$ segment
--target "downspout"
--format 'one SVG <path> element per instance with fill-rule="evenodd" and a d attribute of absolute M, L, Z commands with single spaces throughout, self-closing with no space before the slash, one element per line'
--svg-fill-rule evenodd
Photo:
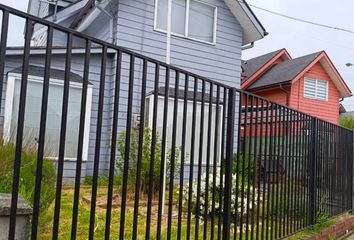
<path fill-rule="evenodd" d="M 288 91 L 284 89 L 282 84 L 279 85 L 280 90 L 281 90 L 285 93 L 286 97 L 286 105 L 289 106 L 289 92 Z"/>
<path fill-rule="evenodd" d="M 55 7 L 54 11 L 53 22 L 56 22 L 57 21 L 57 17 L 58 5 L 58 0 L 56 0 L 55 3 Z"/>

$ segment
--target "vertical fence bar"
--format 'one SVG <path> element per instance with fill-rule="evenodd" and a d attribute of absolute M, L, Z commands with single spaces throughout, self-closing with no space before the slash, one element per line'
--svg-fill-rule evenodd
<path fill-rule="evenodd" d="M 247 156 L 248 154 L 247 161 L 247 186 L 246 205 L 246 230 L 245 239 L 248 239 L 249 230 L 249 226 L 250 206 L 251 188 L 252 182 L 251 184 L 250 172 L 251 166 L 252 146 L 253 140 L 252 136 L 253 132 L 253 121 L 254 115 L 253 117 L 254 109 L 254 96 L 252 95 L 248 97 L 250 97 L 250 121 L 249 136 L 245 136 L 248 138 L 247 149 L 248 151 Z M 244 153 L 246 156 L 246 151 Z"/>
<path fill-rule="evenodd" d="M 349 178 L 350 176 L 350 168 L 351 170 L 349 157 L 350 155 L 350 144 L 349 146 L 350 141 L 349 136 L 350 134 L 348 130 L 346 130 L 346 160 L 347 174 L 346 178 L 347 184 L 346 196 L 347 200 L 347 211 L 350 211 L 351 209 L 350 205 L 351 201 L 350 197 L 351 195 L 350 190 L 351 192 L 351 182 Z"/>
<path fill-rule="evenodd" d="M 33 22 L 27 18 L 26 20 L 25 42 L 24 49 L 23 62 L 22 71 L 21 84 L 19 105 L 18 122 L 16 137 L 16 143 L 15 156 L 13 177 L 12 188 L 11 208 L 10 213 L 9 240 L 14 240 L 15 238 L 16 217 L 18 196 L 19 188 L 20 172 L 21 164 L 21 157 L 23 140 L 23 136 L 25 115 L 26 96 L 28 77 L 28 70 L 30 54 L 30 49 L 31 39 L 33 28 Z"/>
<path fill-rule="evenodd" d="M 242 151 L 242 155 L 241 180 L 241 203 L 240 224 L 240 231 L 239 229 L 240 235 L 240 240 L 242 240 L 243 236 L 243 220 L 244 204 L 245 190 L 244 192 L 245 186 L 245 163 L 246 159 L 245 152 L 246 144 L 246 140 L 248 120 L 248 106 L 249 96 L 246 94 L 244 94 L 245 100 L 244 114 L 243 133 L 243 140 L 241 149 L 239 151 L 239 155 Z"/>
<path fill-rule="evenodd" d="M 60 132 L 59 154 L 58 159 L 58 167 L 57 176 L 56 191 L 55 208 L 54 213 L 53 232 L 52 239 L 58 239 L 59 227 L 60 217 L 61 203 L 62 185 L 64 166 L 65 151 L 66 135 L 67 123 L 68 105 L 69 93 L 70 79 L 70 75 L 72 56 L 72 49 L 73 35 L 68 33 L 67 40 L 67 50 L 65 64 L 65 73 L 64 88 L 62 106 L 62 112 Z"/>
<path fill-rule="evenodd" d="M 305 214 L 304 219 L 305 217 L 305 223 L 307 227 L 309 224 L 309 184 L 309 174 L 310 168 L 311 148 L 311 118 L 310 116 L 306 116 L 306 144 L 305 149 L 306 153 L 305 160 L 306 158 L 305 167 L 305 182 L 306 186 L 305 191 L 306 198 L 305 205 Z"/>
<path fill-rule="evenodd" d="M 349 173 L 350 173 L 349 177 L 350 183 L 349 181 L 350 199 L 350 207 L 352 214 L 353 212 L 353 176 L 353 170 L 354 172 L 353 165 L 353 157 L 354 143 L 353 145 L 354 135 L 352 130 L 349 135 L 349 150 L 350 152 L 348 162 L 349 160 Z"/>
<path fill-rule="evenodd" d="M 305 142 L 305 136 L 304 131 L 305 127 L 304 120 L 304 114 L 301 114 L 300 129 L 301 136 L 300 141 L 300 147 L 301 145 L 300 152 L 301 165 L 300 168 L 300 179 L 299 177 L 300 185 L 300 204 L 299 208 L 302 214 L 301 218 L 299 222 L 299 229 L 303 229 L 305 227 L 303 223 L 303 221 L 305 218 L 305 216 L 303 216 L 305 213 L 304 205 L 305 207 L 304 200 L 305 197 L 304 192 L 304 186 L 305 188 L 304 181 L 304 175 L 305 171 L 304 167 L 305 163 L 304 152 L 305 146 L 304 148 Z"/>
<path fill-rule="evenodd" d="M 92 184 L 91 203 L 90 213 L 89 236 L 89 240 L 94 240 L 94 235 L 96 212 L 97 187 L 98 183 L 99 166 L 102 131 L 103 114 L 104 106 L 104 101 L 105 83 L 106 73 L 107 51 L 107 46 L 104 45 L 102 50 L 101 69 L 100 76 L 99 97 L 97 117 L 96 136 L 95 149 L 94 164 Z M 124 194 L 121 195 L 124 196 Z"/>
<path fill-rule="evenodd" d="M 204 217 L 204 222 L 203 239 L 207 239 L 208 211 L 209 205 L 208 207 L 209 195 L 209 181 L 210 161 L 211 140 L 211 129 L 212 113 L 213 93 L 213 85 L 214 84 L 210 83 L 209 96 L 209 100 L 208 121 L 207 142 L 208 149 L 207 147 L 206 160 L 206 170 L 205 191 L 205 196 Z"/>
<path fill-rule="evenodd" d="M 153 104 L 153 111 L 152 130 L 152 134 L 151 138 L 152 138 L 150 150 L 150 156 L 149 173 L 148 194 L 147 214 L 146 225 L 146 234 L 145 238 L 148 239 L 150 238 L 151 213 L 152 203 L 152 198 L 153 184 L 152 180 L 154 172 L 155 159 L 155 155 L 157 139 L 157 122 L 158 100 L 158 93 L 160 74 L 160 64 L 155 64 L 154 88 L 153 92 L 154 91 L 153 95 L 154 99 Z"/>
<path fill-rule="evenodd" d="M 337 162 L 336 157 L 336 134 L 335 127 L 333 124 L 331 127 L 332 134 L 331 143 L 331 153 L 333 165 L 332 168 L 333 168 L 331 174 L 331 179 L 333 179 L 331 182 L 331 201 L 332 203 L 335 199 L 335 192 L 337 192 L 336 185 L 336 166 Z M 335 214 L 335 209 L 333 205 L 332 204 L 331 210 L 331 214 Z"/>
<path fill-rule="evenodd" d="M 221 145 L 220 169 L 220 189 L 223 189 L 224 185 L 223 186 L 224 165 L 224 160 L 226 155 L 225 148 L 226 125 L 226 117 L 227 111 L 226 107 L 227 95 L 227 89 L 228 88 L 224 87 L 223 94 L 223 101 L 222 124 Z M 222 225 L 223 215 L 222 211 L 219 211 L 218 228 L 218 238 L 216 239 L 220 240 L 222 237 Z M 220 209 L 223 209 L 223 191 L 219 191 L 219 201 Z M 239 101 L 239 109 L 243 108 L 242 107 L 241 100 L 241 93 L 239 93 L 240 98 Z M 241 122 L 241 117 L 239 117 L 238 119 L 238 123 L 240 126 Z M 238 131 L 238 140 L 240 136 L 240 131 Z M 241 116 L 241 109 L 239 112 L 239 116 Z M 236 226 L 236 221 L 235 224 Z"/>
<path fill-rule="evenodd" d="M 281 150 L 281 136 L 282 136 L 281 132 L 282 112 L 282 106 L 279 105 L 277 108 L 277 120 L 276 124 L 277 134 L 277 147 L 276 170 L 275 168 L 276 174 L 276 208 L 275 229 L 275 238 L 279 238 L 278 231 L 278 226 L 280 230 L 282 226 L 279 222 L 280 219 L 281 221 L 281 207 L 280 203 L 281 201 L 281 197 L 282 197 L 279 192 L 281 186 L 279 187 L 282 183 L 279 179 L 280 164 L 281 158 L 280 152 Z"/>
<path fill-rule="evenodd" d="M 189 175 L 189 183 L 188 196 L 188 200 L 187 227 L 187 234 L 186 232 L 187 239 L 190 239 L 191 232 L 191 228 L 192 202 L 192 194 L 193 188 L 192 189 L 193 180 L 194 164 L 195 152 L 194 150 L 195 146 L 195 140 L 196 130 L 195 132 L 196 122 L 197 102 L 196 102 L 198 86 L 198 82 L 196 78 L 194 78 L 194 82 L 193 103 L 192 124 L 191 145 L 191 151 Z"/>
<path fill-rule="evenodd" d="M 328 196 L 329 184 L 328 180 L 329 180 L 329 142 L 328 144 L 329 136 L 329 123 L 326 122 L 325 125 L 325 130 L 324 149 L 324 155 L 325 167 L 325 171 L 324 175 L 325 177 L 324 182 L 326 201 L 326 214 L 330 215 L 329 211 L 329 207 L 330 203 L 327 197 Z"/>
<path fill-rule="evenodd" d="M 239 92 L 238 120 L 237 131 L 238 136 L 237 137 L 237 147 L 236 166 L 236 174 L 235 189 L 236 187 L 235 197 L 236 201 L 235 202 L 235 206 L 234 233 L 234 239 L 238 238 L 237 237 L 237 232 L 238 212 L 238 202 L 239 192 L 238 183 L 240 166 L 240 162 L 241 144 L 241 138 L 242 120 L 242 101 L 243 93 L 241 92 Z M 225 107 L 224 107 L 225 109 L 227 108 Z M 225 130 L 224 133 L 225 135 Z"/>
<path fill-rule="evenodd" d="M 283 187 L 283 191 L 281 194 L 283 198 L 281 202 L 282 205 L 285 206 L 288 197 L 287 193 L 288 179 L 287 169 L 289 160 L 288 155 L 289 134 L 289 112 L 287 108 L 284 108 L 283 115 L 284 113 L 283 120 L 283 144 L 282 148 L 283 162 L 283 183 L 282 181 Z M 286 226 L 287 214 L 284 210 L 284 215 L 282 221 L 282 229 L 281 236 L 285 236 L 286 234 Z"/>
<path fill-rule="evenodd" d="M 274 201 L 276 201 L 278 196 L 275 192 L 276 186 L 275 187 L 276 167 L 276 162 L 277 161 L 273 160 L 277 158 L 276 152 L 277 146 L 277 126 L 278 110 L 278 106 L 277 104 L 273 104 L 275 109 L 274 119 L 272 116 L 272 123 L 273 129 L 272 133 L 274 137 L 273 138 L 272 151 L 270 161 L 272 161 L 271 167 L 271 171 L 272 177 L 271 176 L 272 181 L 271 188 L 271 200 L 271 221 L 270 238 L 273 239 L 274 233 L 274 231 L 276 227 L 276 224 L 277 210 L 273 208 L 276 207 L 276 202 L 274 205 Z M 274 219 L 274 214 L 275 216 L 275 222 Z"/>
<path fill-rule="evenodd" d="M 170 168 L 171 166 L 170 173 L 169 192 L 168 197 L 169 195 L 168 204 L 168 215 L 167 234 L 167 239 L 169 240 L 171 239 L 172 225 L 172 218 L 174 187 L 175 162 L 176 156 L 176 147 L 177 125 L 177 121 L 179 93 L 179 81 L 180 75 L 179 71 L 176 71 L 175 80 L 175 86 L 173 114 L 173 119 L 172 140 L 172 146 L 170 160 Z"/>
<path fill-rule="evenodd" d="M 296 166 L 295 183 L 296 181 L 295 190 L 296 195 L 295 204 L 295 226 L 294 230 L 297 231 L 299 230 L 299 212 L 300 204 L 299 206 L 300 194 L 300 168 L 299 170 L 301 162 L 300 159 L 300 146 L 301 142 L 300 119 L 300 114 L 298 111 L 296 114 Z"/>
<path fill-rule="evenodd" d="M 281 119 L 281 156 L 281 165 L 280 192 L 280 202 L 281 208 L 279 209 L 284 209 L 284 202 L 286 198 L 284 195 L 285 195 L 285 183 L 284 185 L 286 175 L 285 172 L 286 160 L 285 155 L 286 157 L 285 151 L 286 147 L 286 140 L 287 136 L 286 131 L 286 108 L 282 106 Z M 280 214 L 279 219 L 280 220 L 279 237 L 281 237 L 284 235 L 283 231 L 285 227 L 284 225 L 285 221 L 285 211 L 280 210 Z"/>
<path fill-rule="evenodd" d="M 160 172 L 160 179 L 159 198 L 158 215 L 157 236 L 157 240 L 159 240 L 161 236 L 162 220 L 162 216 L 164 209 L 165 189 L 165 180 L 166 182 L 164 171 L 165 171 L 166 163 L 166 148 L 167 128 L 168 106 L 169 87 L 170 81 L 170 69 L 168 66 L 166 69 L 165 88 L 164 97 L 165 95 L 164 102 L 163 124 L 162 143 L 161 163 Z M 151 216 L 147 216 L 150 217 L 151 219 Z"/>
<path fill-rule="evenodd" d="M 141 171 L 142 167 L 144 139 L 145 125 L 145 101 L 146 95 L 147 73 L 147 60 L 143 58 L 143 62 L 142 85 L 141 90 L 140 113 L 139 133 L 138 148 L 138 157 L 136 174 L 135 193 L 134 205 L 133 222 L 133 239 L 137 239 L 138 218 L 139 208 L 141 177 Z"/>
<path fill-rule="evenodd" d="M 253 130 L 254 110 L 254 96 L 252 95 L 248 97 L 250 97 L 250 121 L 249 136 L 246 135 L 244 139 L 248 138 L 247 151 L 248 149 L 247 170 L 247 187 L 246 206 L 246 220 L 245 239 L 249 239 L 249 230 L 250 202 L 251 182 L 250 175 L 252 151 L 252 146 L 253 140 L 252 136 L 253 134 Z M 245 155 L 246 153 L 246 148 L 244 153 Z"/>
<path fill-rule="evenodd" d="M 186 144 L 187 138 L 186 140 L 187 130 L 187 116 L 188 112 L 187 110 L 188 104 L 189 82 L 189 76 L 187 73 L 185 76 L 184 97 L 183 108 L 182 137 L 181 156 L 180 173 L 179 192 L 178 213 L 178 220 L 177 235 L 177 239 L 181 239 L 182 238 L 181 234 L 182 226 L 182 217 L 183 197 L 183 189 L 184 177 L 184 173 L 186 154 Z"/>
<path fill-rule="evenodd" d="M 255 112 L 255 122 L 254 120 L 255 128 L 254 134 L 253 159 L 253 176 L 252 183 L 253 181 L 252 194 L 252 199 L 251 204 L 252 202 L 251 222 L 251 240 L 255 239 L 254 238 L 254 227 L 255 221 L 254 217 L 255 211 L 255 193 L 256 195 L 255 187 L 259 188 L 259 187 L 256 182 L 257 180 L 257 155 L 258 149 L 257 151 L 258 135 L 258 124 L 259 118 L 258 120 L 259 111 L 258 113 L 259 105 L 259 99 L 260 98 L 256 97 Z M 257 220 L 257 226 L 258 224 L 258 218 Z M 258 203 L 257 206 L 259 207 Z M 252 163 L 251 166 L 252 168 Z"/>
<path fill-rule="evenodd" d="M 310 189 L 309 193 L 309 197 L 310 203 L 309 208 L 310 212 L 309 217 L 309 224 L 313 226 L 316 222 L 316 192 L 317 186 L 316 188 L 317 182 L 316 184 L 317 173 L 316 169 L 317 149 L 317 127 L 318 123 L 317 118 L 312 118 L 311 121 L 311 137 L 312 135 L 311 143 L 311 147 L 310 168 L 310 176 L 309 174 L 310 180 L 309 189 Z"/>
<path fill-rule="evenodd" d="M 280 127 L 279 128 L 280 122 L 280 114 L 281 114 L 280 110 L 281 106 L 277 104 L 276 104 L 275 108 L 274 125 L 274 144 L 273 159 L 274 157 L 273 164 L 273 170 L 274 174 L 272 178 L 273 180 L 272 197 L 273 195 L 272 205 L 272 209 L 273 215 L 272 224 L 271 229 L 272 227 L 271 235 L 271 239 L 276 239 L 277 237 L 278 220 L 278 216 L 279 210 L 278 211 L 279 203 L 279 197 L 280 197 L 278 193 L 279 187 L 279 164 L 280 146 L 279 148 L 280 141 L 279 136 L 280 138 L 280 131 L 279 133 Z"/>
<path fill-rule="evenodd" d="M 128 103 L 127 109 L 128 113 L 127 114 L 126 131 L 125 146 L 124 159 L 123 180 L 121 204 L 119 236 L 119 239 L 122 240 L 126 237 L 124 236 L 125 232 L 125 225 L 126 207 L 127 189 L 129 169 L 130 150 L 131 138 L 132 113 L 133 97 L 134 84 L 135 62 L 135 57 L 132 53 L 130 56 L 129 77 Z M 104 84 L 99 87 L 102 92 L 102 101 L 99 102 L 103 105 Z M 101 96 L 101 91 L 99 95 Z M 95 147 L 97 147 L 98 142 Z"/>
<path fill-rule="evenodd" d="M 293 188 L 292 207 L 291 212 L 292 210 L 292 217 L 291 232 L 295 232 L 296 230 L 296 212 L 297 204 L 296 206 L 298 195 L 297 188 L 298 184 L 297 180 L 298 166 L 298 112 L 294 111 L 294 147 L 293 145 L 294 151 L 294 158 L 293 163 L 294 161 L 293 170 L 293 181 L 292 179 Z"/>
<path fill-rule="evenodd" d="M 216 239 L 214 238 L 215 220 L 215 205 L 216 197 L 217 171 L 218 158 L 219 140 L 219 133 L 220 135 L 219 128 L 219 120 L 220 114 L 219 116 L 220 92 L 220 87 L 218 84 L 217 86 L 216 108 L 215 121 L 214 144 L 213 169 L 213 173 L 212 200 L 212 209 L 211 222 L 211 226 L 210 239 Z M 220 201 L 219 204 L 219 209 L 221 209 L 220 205 Z"/>
<path fill-rule="evenodd" d="M 139 132 L 138 149 L 138 155 L 137 168 L 136 175 L 134 204 L 133 223 L 133 239 L 137 238 L 138 212 L 139 212 L 139 203 L 141 179 L 142 158 L 144 135 L 145 110 L 146 85 L 147 77 L 147 60 L 143 59 L 143 63 L 142 84 L 141 89 L 140 112 Z"/>
<path fill-rule="evenodd" d="M 297 163 L 297 138 L 298 140 L 297 133 L 297 113 L 294 109 L 292 112 L 293 118 L 293 129 L 292 127 L 293 132 L 292 136 L 293 140 L 293 144 L 292 149 L 293 147 L 292 154 L 292 166 L 291 189 L 291 193 L 292 191 L 290 202 L 291 200 L 291 211 L 291 218 L 290 231 L 291 233 L 295 231 L 295 209 L 296 205 L 295 205 L 297 193 L 296 194 L 296 189 L 297 183 L 296 183 Z"/>
<path fill-rule="evenodd" d="M 75 183 L 73 206 L 71 234 L 71 239 L 74 240 L 76 239 L 77 227 L 78 211 L 79 205 L 80 191 L 81 173 L 83 153 L 83 148 L 82 148 L 84 140 L 85 124 L 86 109 L 87 101 L 87 97 L 88 81 L 89 71 L 91 47 L 91 40 L 86 40 L 85 54 L 84 65 L 82 94 L 80 110 L 80 117 L 79 130 L 78 143 L 77 162 L 76 166 Z"/>
<path fill-rule="evenodd" d="M 269 173 L 267 172 L 267 168 L 266 170 L 268 186 L 267 189 L 267 208 L 266 227 L 266 239 L 268 239 L 269 235 L 269 231 L 273 232 L 272 231 L 272 222 L 270 223 L 271 225 L 270 229 L 269 226 L 269 217 L 271 217 L 271 219 L 273 219 L 272 216 L 269 216 L 271 214 L 270 209 L 274 208 L 271 206 L 270 205 L 271 201 L 270 199 L 271 195 L 270 190 L 272 185 L 271 181 L 273 177 L 272 178 L 271 172 L 273 168 L 271 162 L 271 161 L 273 154 L 273 130 L 274 124 L 273 126 L 274 117 L 274 113 L 273 108 L 274 110 L 274 104 L 272 103 L 270 103 L 270 108 L 271 112 L 270 117 L 270 123 L 269 121 L 270 126 L 269 145 L 269 150 L 268 155 L 269 163 L 268 161 L 269 167 L 268 166 Z M 266 161 L 268 159 L 265 159 L 265 163 Z M 272 237 L 272 234 L 270 234 L 271 236 L 269 237 Z"/>
<path fill-rule="evenodd" d="M 203 153 L 204 133 L 204 123 L 205 103 L 205 82 L 206 81 L 202 80 L 202 91 L 201 110 L 200 125 L 199 146 L 198 167 L 197 188 L 196 210 L 196 214 L 195 219 L 196 217 L 195 226 L 195 239 L 199 239 L 199 223 L 201 211 L 200 210 L 200 202 L 201 182 L 202 171 L 203 157 Z"/>
<path fill-rule="evenodd" d="M 226 148 L 225 174 L 224 202 L 223 236 L 223 240 L 230 240 L 230 233 L 231 211 L 231 196 L 232 180 L 233 158 L 234 137 L 235 117 L 235 99 L 236 89 L 229 89 L 228 109 L 227 122 Z"/>
<path fill-rule="evenodd" d="M 45 135 L 46 130 L 47 114 L 48 101 L 49 85 L 50 69 L 52 48 L 53 28 L 49 27 L 47 31 L 47 41 L 45 61 L 45 66 L 43 84 L 42 94 L 41 113 L 39 137 L 38 145 L 37 162 L 37 167 L 35 185 L 35 191 L 33 209 L 32 224 L 31 239 L 37 239 L 38 222 L 40 203 L 41 184 L 42 176 L 43 159 L 44 155 Z"/>
<path fill-rule="evenodd" d="M 269 101 L 266 101 L 266 115 L 265 128 L 265 132 L 264 136 L 265 136 L 264 155 L 264 166 L 261 168 L 265 169 L 263 171 L 263 189 L 262 214 L 262 231 L 261 229 L 262 234 L 262 238 L 264 238 L 264 231 L 265 229 L 267 233 L 269 229 L 265 228 L 266 213 L 267 214 L 265 210 L 266 208 L 266 195 L 267 197 L 266 190 L 267 179 L 266 170 L 267 169 L 266 166 L 267 166 L 266 162 L 268 146 L 268 135 L 269 115 Z M 268 213 L 268 208 L 267 211 Z"/>
<path fill-rule="evenodd" d="M 119 108 L 120 89 L 121 77 L 121 67 L 122 55 L 121 51 L 117 51 L 117 55 L 116 72 L 114 92 L 114 97 L 113 116 L 112 125 L 111 148 L 110 156 L 109 177 L 108 183 L 107 206 L 106 212 L 105 235 L 106 240 L 110 239 L 111 220 L 112 210 L 113 187 L 114 181 L 115 162 L 116 158 L 117 133 L 118 126 Z M 144 120 L 144 114 L 140 117 L 142 117 L 142 123 Z M 144 96 L 144 87 L 142 95 Z M 145 72 L 145 64 L 144 66 L 144 74 Z M 145 83 L 146 85 L 146 78 Z M 134 237 L 134 230 L 133 235 Z"/>
<path fill-rule="evenodd" d="M 292 209 L 293 209 L 292 205 L 294 193 L 293 195 L 293 173 L 294 163 L 293 165 L 294 157 L 294 152 L 293 145 L 295 141 L 294 136 L 294 129 L 295 125 L 294 111 L 290 109 L 289 108 L 290 118 L 290 125 L 289 132 L 290 136 L 289 145 L 289 170 L 288 191 L 288 196 L 287 205 L 289 209 L 289 211 L 287 219 L 287 234 L 291 233 L 292 231 L 292 218 L 293 214 Z"/>
<path fill-rule="evenodd" d="M 260 221 L 260 215 L 261 197 L 260 199 L 261 193 L 261 188 L 262 168 L 262 163 L 263 143 L 263 135 L 264 115 L 264 100 L 260 99 L 261 104 L 260 105 L 261 109 L 260 118 L 260 131 L 259 136 L 260 140 L 259 147 L 259 154 L 255 161 L 257 172 L 256 171 L 257 181 L 257 213 L 256 218 L 257 222 L 256 229 L 256 240 L 257 240 L 264 235 L 260 235 L 259 229 Z M 261 207 L 264 208 L 264 206 Z"/>

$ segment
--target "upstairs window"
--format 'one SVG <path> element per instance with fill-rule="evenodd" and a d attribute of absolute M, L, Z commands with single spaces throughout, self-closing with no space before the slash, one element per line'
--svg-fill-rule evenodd
<path fill-rule="evenodd" d="M 207 43 L 214 44 L 216 43 L 217 8 L 217 7 L 211 5 L 197 0 L 172 0 L 171 30 L 173 35 L 184 37 L 195 40 Z M 155 30 L 165 32 L 167 31 L 168 7 L 168 0 L 156 0 L 155 17 Z"/>
<path fill-rule="evenodd" d="M 304 97 L 314 99 L 326 101 L 328 100 L 328 82 L 324 80 L 315 79 L 309 78 L 305 78 L 304 85 Z"/>

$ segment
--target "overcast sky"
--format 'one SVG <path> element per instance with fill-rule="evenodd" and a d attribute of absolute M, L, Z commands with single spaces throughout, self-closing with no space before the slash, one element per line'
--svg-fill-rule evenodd
<path fill-rule="evenodd" d="M 253 8 L 255 13 L 269 33 L 265 38 L 255 43 L 255 48 L 243 52 L 243 59 L 247 59 L 282 48 L 286 48 L 293 57 L 297 57 L 307 54 L 323 50 L 327 52 L 337 68 L 353 92 L 354 92 L 354 67 L 346 67 L 345 64 L 351 61 L 354 65 L 354 34 L 347 33 L 315 26 L 295 21 L 278 16 Z M 278 12 L 294 17 L 300 18 L 319 23 L 347 29 L 354 31 L 354 23 L 353 19 L 354 7 L 354 1 L 348 0 L 339 0 L 335 1 L 331 0 L 266 0 L 247 0 L 250 4 L 254 5 Z M 27 10 L 28 0 L 0 0 L 0 3 L 25 11 Z M 348 110 L 354 110 L 354 98 L 344 100 L 344 104 Z M 9 35 L 14 43 L 22 32 L 23 26 L 15 35 Z"/>
<path fill-rule="evenodd" d="M 254 11 L 269 33 L 265 38 L 255 43 L 255 48 L 243 52 L 243 58 L 246 59 L 253 57 L 275 50 L 280 49 L 285 47 L 293 57 L 297 57 L 318 51 L 325 50 L 335 65 L 350 88 L 354 93 L 354 67 L 346 67 L 345 64 L 351 61 L 354 65 L 354 34 L 347 33 L 315 26 L 295 21 L 278 16 L 253 8 Z M 354 1 L 350 0 L 324 0 L 248 0 L 249 3 L 260 7 L 285 14 L 294 17 L 300 18 L 319 23 L 347 29 L 354 31 L 354 23 L 353 19 L 354 7 Z M 350 98 L 345 100 L 344 104 L 347 110 L 354 110 L 354 98 Z"/>

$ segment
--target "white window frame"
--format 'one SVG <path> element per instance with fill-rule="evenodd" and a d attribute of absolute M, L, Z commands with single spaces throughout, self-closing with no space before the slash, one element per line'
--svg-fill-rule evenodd
<path fill-rule="evenodd" d="M 328 81 L 326 80 L 313 78 L 309 77 L 305 77 L 304 80 L 304 98 L 305 98 L 321 101 L 328 101 L 328 90 L 329 92 L 328 85 Z M 315 95 L 314 97 L 308 96 L 306 96 L 305 90 L 306 92 L 305 86 L 305 82 L 306 80 L 315 81 Z M 326 82 L 326 99 L 318 98 L 317 95 L 317 87 L 318 81 Z"/>
<path fill-rule="evenodd" d="M 217 26 L 218 12 L 218 7 L 214 5 L 198 0 L 192 0 L 198 2 L 209 6 L 214 8 L 214 15 L 213 36 L 213 41 L 211 42 L 206 41 L 191 37 L 188 36 L 189 28 L 189 16 L 190 0 L 184 0 L 186 1 L 186 5 L 185 28 L 185 33 L 183 34 L 173 33 L 171 30 L 171 35 L 190 40 L 210 45 L 216 45 Z M 160 32 L 166 34 L 167 34 L 167 30 L 164 30 L 157 27 L 157 21 L 158 5 L 158 1 L 160 0 L 155 0 L 154 22 L 154 31 Z"/>
<path fill-rule="evenodd" d="M 3 140 L 8 142 L 11 137 L 11 126 L 13 103 L 14 99 L 15 83 L 16 80 L 21 80 L 22 75 L 17 73 L 9 73 L 7 78 L 7 82 L 5 104 L 5 109 L 3 131 Z M 92 100 L 92 85 L 88 85 L 87 94 L 85 120 L 83 147 L 82 161 L 86 162 L 88 159 L 89 137 L 90 129 L 91 112 Z M 38 76 L 28 75 L 28 82 L 35 82 L 43 84 L 43 78 Z M 50 85 L 55 85 L 64 86 L 64 81 L 62 80 L 50 78 Z M 70 82 L 69 87 L 72 88 L 77 88 L 82 89 L 82 83 Z M 70 161 L 76 161 L 78 158 L 66 158 L 63 160 Z M 58 157 L 44 157 L 52 160 L 58 160 Z"/>
<path fill-rule="evenodd" d="M 217 166 L 220 166 L 222 155 L 221 143 L 222 141 L 222 127 L 224 119 L 222 118 L 223 106 L 222 104 L 219 104 L 219 112 L 222 114 L 219 114 L 219 124 L 218 128 L 219 134 L 219 138 L 218 149 L 217 149 L 213 151 L 217 151 Z M 153 110 L 154 100 L 154 96 L 153 94 L 146 97 L 147 100 L 148 98 L 149 103 L 148 122 L 148 126 L 151 130 L 152 129 L 153 119 Z M 196 109 L 199 110 L 202 103 L 199 101 L 196 102 L 197 106 Z M 203 158 L 202 162 L 202 166 L 206 166 L 207 162 L 205 157 L 205 162 Z M 205 109 L 209 109 L 209 103 L 204 103 L 204 105 Z M 158 96 L 158 100 L 163 100 L 166 98 L 163 96 Z M 188 157 L 185 161 L 185 164 L 190 164 L 190 160 Z M 168 97 L 168 101 L 174 101 L 176 99 Z M 193 104 L 193 100 L 187 100 L 187 103 L 189 103 Z M 213 108 L 217 109 L 216 108 L 216 104 L 212 103 Z M 179 102 L 184 102 L 184 99 L 178 99 Z M 198 165 L 198 161 L 194 161 L 194 165 Z M 205 133 L 203 138 L 207 139 L 207 135 Z M 213 166 L 213 161 L 211 161 L 209 166 Z M 203 144 L 207 144 L 207 141 L 203 140 Z M 196 156 L 195 159 L 199 159 L 199 156 Z M 212 159 L 215 156 L 211 156 Z M 170 109 L 167 111 L 171 111 Z"/>

